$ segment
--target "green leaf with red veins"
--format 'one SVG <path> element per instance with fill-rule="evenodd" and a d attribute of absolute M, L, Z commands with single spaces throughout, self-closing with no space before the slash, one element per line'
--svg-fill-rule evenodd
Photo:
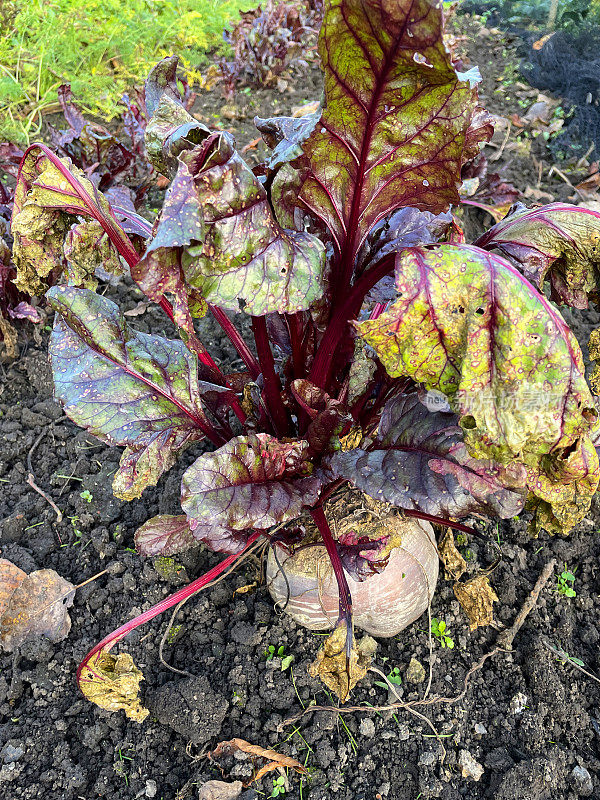
<path fill-rule="evenodd" d="M 145 523 L 137 530 L 134 536 L 135 546 L 138 553 L 143 556 L 171 556 L 185 551 L 198 544 L 191 531 L 187 517 L 183 515 L 158 515 Z"/>
<path fill-rule="evenodd" d="M 536 469 L 542 456 L 567 449 L 588 433 L 598 418 L 584 375 L 584 365 L 579 345 L 559 313 L 507 260 L 473 246 L 445 244 L 433 247 L 408 250 L 397 258 L 395 278 L 399 299 L 377 319 L 356 324 L 361 336 L 374 348 L 391 377 L 407 376 L 445 394 L 460 417 L 468 451 L 475 457 L 506 463 L 516 459 Z"/>
<path fill-rule="evenodd" d="M 477 240 L 476 244 L 486 249 L 497 248 L 517 264 L 529 281 L 543 291 L 545 282 L 549 280 L 552 300 L 581 309 L 587 309 L 589 297 L 595 300 L 600 299 L 600 213 L 592 210 L 563 203 L 554 203 L 535 209 L 528 209 L 522 206 L 490 229 Z"/>
<path fill-rule="evenodd" d="M 444 517 L 461 518 L 473 513 L 496 515 L 502 518 L 511 518 L 522 510 L 524 499 L 525 467 L 517 464 L 505 468 L 491 461 L 475 459 L 468 453 L 456 415 L 445 412 L 430 412 L 414 393 L 391 399 L 384 408 L 376 440 L 370 450 L 358 449 L 336 453 L 329 462 L 335 475 L 346 479 L 375 499 L 388 502 L 401 508 Z"/>
<path fill-rule="evenodd" d="M 312 466 L 307 459 L 308 443 L 304 441 L 282 442 L 267 434 L 251 434 L 236 437 L 213 453 L 201 455 L 185 473 L 182 482 L 182 507 L 190 520 L 192 531 L 195 525 L 211 526 L 216 523 L 235 530 L 254 528 L 264 530 L 297 517 L 305 506 L 313 505 L 317 500 L 322 483 L 319 477 L 311 476 Z"/>
<path fill-rule="evenodd" d="M 479 143 L 488 139 L 493 129 L 477 108 L 476 90 L 455 71 L 443 41 L 442 6 L 433 0 L 328 0 L 318 45 L 325 76 L 325 102 L 321 120 L 303 146 L 308 172 L 299 200 L 315 215 L 326 222 L 341 254 L 351 263 L 372 226 L 397 208 L 408 206 L 436 213 L 447 210 L 450 204 L 459 202 L 461 164 L 477 155 Z"/>
<path fill-rule="evenodd" d="M 246 312 L 255 316 L 274 312 L 291 313 L 307 309 L 323 294 L 323 277 L 325 250 L 323 243 L 313 235 L 281 228 L 272 216 L 266 192 L 256 177 L 234 149 L 234 142 L 230 134 L 221 134 L 199 169 L 191 169 L 207 232 L 202 241 L 186 249 L 183 259 L 187 282 L 201 293 L 206 300 L 227 309 L 239 311 L 241 302 Z M 182 159 L 192 168 L 194 153 L 182 154 Z"/>
<path fill-rule="evenodd" d="M 56 397 L 63 402 L 67 414 L 74 422 L 105 442 L 126 447 L 113 483 L 114 494 L 125 499 L 139 497 L 145 487 L 155 484 L 162 473 L 173 465 L 180 450 L 195 441 L 200 440 L 211 427 L 202 406 L 201 393 L 223 392 L 221 387 L 199 381 L 197 360 L 180 341 L 171 341 L 158 336 L 136 332 L 129 327 L 115 304 L 105 298 L 87 290 L 67 287 L 52 287 L 47 294 L 49 304 L 57 313 L 49 348 L 51 357 Z"/>

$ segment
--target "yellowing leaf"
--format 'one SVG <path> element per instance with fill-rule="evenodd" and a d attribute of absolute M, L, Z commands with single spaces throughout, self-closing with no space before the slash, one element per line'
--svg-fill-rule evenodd
<path fill-rule="evenodd" d="M 458 550 L 455 545 L 454 536 L 452 529 L 448 528 L 446 533 L 439 543 L 438 550 L 441 559 L 444 565 L 446 577 L 458 580 L 466 570 L 466 562 Z"/>
<path fill-rule="evenodd" d="M 144 679 L 141 671 L 136 667 L 131 656 L 125 652 L 115 656 L 105 651 L 101 651 L 83 667 L 79 680 L 80 689 L 86 698 L 105 710 L 112 711 L 124 710 L 127 717 L 131 720 L 142 723 L 150 712 L 141 705 L 138 695 L 140 682 Z"/>
<path fill-rule="evenodd" d="M 370 664 L 373 653 L 371 637 L 366 637 L 353 647 L 348 660 L 346 653 L 346 643 L 347 631 L 346 624 L 343 622 L 338 624 L 319 651 L 315 660 L 309 667 L 309 673 L 314 677 L 319 677 L 343 702 L 347 699 L 351 691 L 361 679 L 365 677 Z"/>
<path fill-rule="evenodd" d="M 499 600 L 490 584 L 488 577 L 483 574 L 463 583 L 456 582 L 453 587 L 455 595 L 469 620 L 471 632 L 479 627 L 493 624 L 493 603 Z"/>
<path fill-rule="evenodd" d="M 43 635 L 55 642 L 62 640 L 68 635 L 71 624 L 67 610 L 73 603 L 75 586 L 50 569 L 37 570 L 28 575 L 6 559 L 0 559 L 0 645 L 7 651 L 11 652 L 30 637 Z"/>

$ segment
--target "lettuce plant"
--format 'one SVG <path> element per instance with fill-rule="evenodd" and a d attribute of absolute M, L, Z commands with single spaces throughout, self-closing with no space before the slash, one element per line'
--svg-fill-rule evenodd
<path fill-rule="evenodd" d="M 242 159 L 229 132 L 209 131 L 186 111 L 175 83 L 176 58 L 165 59 L 153 70 L 146 84 L 146 150 L 156 169 L 172 179 L 164 204 L 152 227 L 133 214 L 123 217 L 82 174 L 40 144 L 27 150 L 20 171 L 12 225 L 18 269 L 40 280 L 59 270 L 66 279 L 46 293 L 56 316 L 50 347 L 56 392 L 70 418 L 102 440 L 125 448 L 112 488 L 121 499 L 140 497 L 194 443 L 205 442 L 207 448 L 182 475 L 181 516 L 155 516 L 136 532 L 137 549 L 144 555 L 171 555 L 200 542 L 227 557 L 212 571 L 111 634 L 89 653 L 83 665 L 135 627 L 215 579 L 260 537 L 292 548 L 302 542 L 303 526 L 289 524 L 304 512 L 312 515 L 337 577 L 347 661 L 352 653 L 352 603 L 345 569 L 357 575 L 386 567 L 385 540 L 337 543 L 323 509 L 325 500 L 346 483 L 413 516 L 463 529 L 466 515 L 511 518 L 527 507 L 533 515 L 533 529 L 566 532 L 586 514 L 600 476 L 594 441 L 597 415 L 579 346 L 555 303 L 583 307 L 598 291 L 600 214 L 559 203 L 533 210 L 517 208 L 473 244 L 467 244 L 451 210 L 458 204 L 462 166 L 477 158 L 493 127 L 476 99 L 477 70 L 459 73 L 444 45 L 442 12 L 435 0 L 327 0 L 318 44 L 325 79 L 322 108 L 311 116 L 255 120 L 271 151 L 268 161 L 253 170 Z M 96 267 L 119 270 L 123 260 L 148 298 L 159 303 L 180 331 L 180 341 L 135 331 L 112 301 L 94 292 Z M 214 361 L 194 330 L 193 318 L 209 313 L 221 326 L 244 363 L 243 373 L 228 374 Z M 254 342 L 245 341 L 236 320 L 250 316 Z"/>

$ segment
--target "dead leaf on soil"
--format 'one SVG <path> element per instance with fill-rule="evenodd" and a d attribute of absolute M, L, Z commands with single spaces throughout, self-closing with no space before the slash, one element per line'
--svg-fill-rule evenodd
<path fill-rule="evenodd" d="M 136 666 L 131 656 L 125 652 L 115 656 L 105 651 L 101 651 L 83 667 L 79 680 L 80 689 L 86 698 L 105 710 L 112 711 L 124 710 L 127 717 L 132 720 L 141 723 L 149 715 L 149 710 L 143 707 L 138 696 L 140 683 L 144 678 L 143 674 Z"/>
<path fill-rule="evenodd" d="M 493 624 L 493 603 L 499 600 L 490 583 L 488 577 L 484 575 L 480 575 L 464 583 L 454 583 L 454 593 L 469 620 L 471 632 L 479 627 Z"/>
<path fill-rule="evenodd" d="M 45 636 L 55 643 L 68 636 L 71 624 L 67 610 L 73 603 L 75 587 L 57 574 L 54 570 L 46 569 L 34 571 L 28 575 L 6 559 L 0 559 L 0 643 L 6 651 L 10 652 L 32 636 Z"/>
<path fill-rule="evenodd" d="M 367 673 L 374 651 L 373 646 L 374 640 L 370 637 L 365 637 L 352 648 L 349 664 L 346 653 L 346 645 L 347 629 L 345 623 L 339 623 L 319 651 L 315 660 L 309 667 L 309 673 L 314 677 L 318 677 L 344 702 L 348 697 L 350 692 Z"/>
<path fill-rule="evenodd" d="M 301 774 L 308 774 L 306 768 L 299 762 L 295 759 L 281 754 L 274 750 L 264 748 L 250 743 L 240 738 L 236 738 L 226 741 L 220 742 L 213 751 L 209 752 L 207 755 L 210 760 L 237 752 L 242 752 L 254 757 L 265 758 L 269 762 L 259 769 L 257 773 L 253 776 L 252 781 L 258 781 L 267 773 L 276 769 L 283 768 L 291 768 Z"/>
<path fill-rule="evenodd" d="M 455 545 L 454 535 L 452 529 L 448 528 L 446 533 L 441 540 L 438 547 L 438 552 L 445 569 L 445 575 L 446 579 L 458 580 L 466 570 L 467 564 Z"/>

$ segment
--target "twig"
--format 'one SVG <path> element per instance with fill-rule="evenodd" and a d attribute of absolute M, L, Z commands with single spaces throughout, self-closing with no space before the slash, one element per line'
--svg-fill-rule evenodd
<path fill-rule="evenodd" d="M 507 130 L 503 141 L 500 147 L 497 152 L 496 152 L 490 157 L 490 161 L 497 161 L 501 157 L 506 146 L 510 135 L 512 124 L 509 119 Z"/>
<path fill-rule="evenodd" d="M 37 438 L 28 453 L 27 458 L 28 473 L 27 484 L 42 497 L 45 499 L 55 512 L 57 517 L 57 523 L 61 522 L 63 518 L 63 514 L 49 495 L 35 483 L 35 477 L 32 464 L 32 455 L 44 436 L 46 431 L 42 431 Z"/>
<path fill-rule="evenodd" d="M 537 601 L 542 590 L 553 572 L 556 565 L 556 559 L 551 559 L 544 567 L 532 591 L 526 599 L 513 624 L 510 628 L 504 631 L 497 637 L 496 644 L 496 648 L 502 649 L 510 651 L 515 637 L 524 623 L 526 618 L 533 608 Z"/>
<path fill-rule="evenodd" d="M 566 652 L 556 648 L 549 643 L 543 636 L 540 640 L 544 646 L 563 660 L 564 663 L 568 663 L 588 677 L 599 683 L 600 683 L 600 679 L 585 669 L 574 661 L 572 659 Z"/>
<path fill-rule="evenodd" d="M 554 172 L 570 187 L 574 189 L 575 188 L 568 176 L 563 173 L 560 169 L 553 165 L 549 171 L 548 178 L 550 178 Z"/>

